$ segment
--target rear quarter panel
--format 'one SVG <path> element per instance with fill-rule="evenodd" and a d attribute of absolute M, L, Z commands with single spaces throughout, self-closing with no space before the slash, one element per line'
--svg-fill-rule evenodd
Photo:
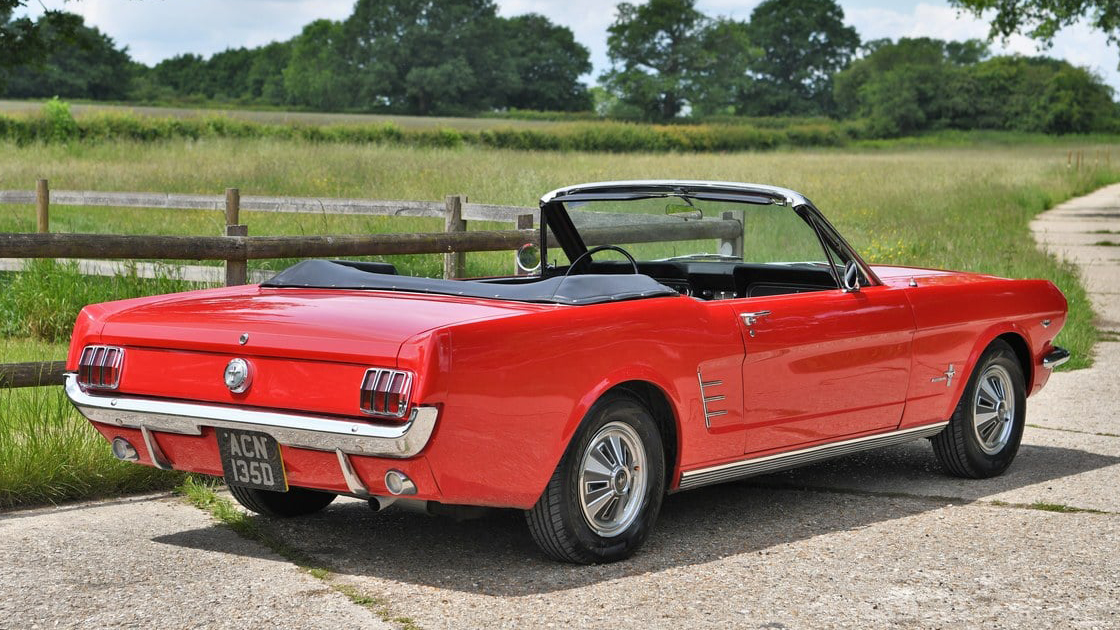
<path fill-rule="evenodd" d="M 651 299 L 591 306 L 560 306 L 548 311 L 499 320 L 456 325 L 407 345 L 400 358 L 401 366 L 415 365 L 427 375 L 437 370 L 442 376 L 426 378 L 416 399 L 424 404 L 439 403 L 444 409 L 426 454 L 445 500 L 468 497 L 474 502 L 527 509 L 538 499 L 589 407 L 610 388 L 633 379 L 652 383 L 664 393 L 674 410 L 678 439 L 678 462 L 665 462 L 674 471 L 683 462 L 714 460 L 742 453 L 742 431 L 709 432 L 704 426 L 696 372 L 702 362 L 723 365 L 737 393 L 742 356 L 741 337 L 730 309 L 707 310 L 690 297 Z M 734 406 L 742 407 L 736 392 Z"/>

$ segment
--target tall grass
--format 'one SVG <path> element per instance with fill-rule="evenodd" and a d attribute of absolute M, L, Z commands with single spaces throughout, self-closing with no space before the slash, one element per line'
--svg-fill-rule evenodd
<path fill-rule="evenodd" d="M 60 388 L 0 389 L 0 508 L 22 505 L 52 503 L 81 498 L 90 498 L 174 487 L 182 478 L 181 474 L 119 461 L 112 457 L 104 440 L 74 409 Z"/>
<path fill-rule="evenodd" d="M 122 273 L 109 277 L 85 276 L 80 273 L 76 262 L 57 262 L 51 259 L 29 261 L 23 273 L 0 274 L 0 334 L 11 337 L 30 337 L 50 342 L 64 342 L 68 340 L 79 311 L 88 304 L 120 299 L 184 291 L 202 286 L 176 278 L 170 268 L 167 275 L 152 279 L 138 277 L 134 265 L 122 264 Z"/>

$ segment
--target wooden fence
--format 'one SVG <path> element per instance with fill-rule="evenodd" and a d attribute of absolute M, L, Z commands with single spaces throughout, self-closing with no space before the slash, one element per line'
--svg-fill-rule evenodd
<path fill-rule="evenodd" d="M 260 259 L 443 253 L 445 278 L 461 278 L 467 252 L 511 250 L 539 240 L 539 232 L 531 228 L 539 218 L 539 209 L 468 203 L 466 195 L 450 195 L 442 202 L 240 196 L 239 189 L 227 189 L 224 196 L 150 193 L 105 193 L 82 191 L 50 191 L 47 180 L 38 180 L 35 191 L 0 191 L 0 203 L 36 205 L 38 233 L 0 233 L 0 258 L 162 259 L 225 260 L 225 284 L 229 286 L 247 283 L 247 260 Z M 65 205 L 181 209 L 207 209 L 224 212 L 226 225 L 223 236 L 182 236 L 94 234 L 57 234 L 49 232 L 50 203 Z M 240 219 L 240 211 L 317 213 L 444 218 L 445 232 L 429 233 L 279 237 L 251 237 Z M 579 231 L 587 244 L 637 243 L 718 238 L 729 251 L 742 255 L 742 218 L 725 212 L 721 220 L 618 225 L 584 228 Z M 0 364 L 0 388 L 62 384 L 63 362 Z M 515 223 L 516 230 L 467 231 L 468 219 Z"/>
<path fill-rule="evenodd" d="M 106 251 L 119 252 L 121 242 L 139 248 L 134 252 L 102 254 L 91 248 L 90 258 L 226 260 L 226 285 L 243 284 L 247 281 L 246 259 L 315 256 L 336 256 L 411 253 L 445 253 L 444 276 L 451 278 L 461 277 L 464 269 L 464 252 L 512 249 L 528 241 L 522 240 L 509 247 L 497 245 L 483 237 L 473 236 L 440 241 L 430 234 L 393 247 L 389 244 L 400 235 L 377 235 L 387 237 L 379 244 L 375 238 L 364 245 L 356 245 L 353 237 L 268 237 L 268 241 L 252 238 L 248 245 L 237 237 L 248 237 L 248 226 L 240 222 L 240 211 L 442 218 L 445 222 L 444 234 L 467 233 L 467 221 L 478 220 L 513 223 L 521 230 L 531 230 L 540 213 L 536 208 L 469 203 L 466 195 L 448 195 L 443 202 L 259 196 L 241 196 L 239 189 L 231 188 L 221 195 L 50 190 L 48 180 L 39 179 L 35 190 L 0 191 L 0 204 L 35 204 L 39 234 L 49 233 L 50 204 L 131 208 L 211 210 L 224 212 L 226 226 L 223 237 L 118 237 L 117 246 L 107 245 Z M 25 252 L 37 242 L 12 238 L 0 251 L 0 258 L 62 257 L 76 254 L 48 254 L 37 256 Z M 108 241 L 110 235 L 70 235 L 70 241 Z M 171 247 L 173 254 L 151 255 L 160 247 L 143 247 L 141 239 Z M 349 242 L 349 249 L 335 252 L 324 242 Z M 303 253 L 296 241 L 306 241 L 311 250 L 329 252 L 320 254 Z M 71 251 L 86 250 L 81 244 L 64 249 Z M 292 255 L 267 253 L 271 251 L 293 251 Z M 364 250 L 362 254 L 352 254 L 355 248 Z M 186 250 L 197 246 L 197 254 Z M 249 250 L 255 244 L 255 257 Z M 56 244 L 51 251 L 60 251 Z M 320 239 L 318 246 L 311 241 Z"/>

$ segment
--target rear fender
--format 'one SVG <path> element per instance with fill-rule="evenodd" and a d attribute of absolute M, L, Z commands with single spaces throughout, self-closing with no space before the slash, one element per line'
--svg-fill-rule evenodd
<path fill-rule="evenodd" d="M 586 393 L 573 408 L 563 430 L 563 447 L 554 456 L 553 469 L 557 465 L 573 440 L 577 431 L 592 406 L 608 392 L 624 383 L 638 381 L 650 383 L 667 397 L 672 413 L 672 420 L 677 441 L 673 452 L 680 453 L 682 429 L 681 424 L 681 411 L 683 405 L 680 393 L 670 380 L 649 366 L 641 365 L 625 365 L 610 373 Z M 666 462 L 666 466 L 674 469 L 673 479 L 677 478 L 676 471 L 679 462 Z"/>

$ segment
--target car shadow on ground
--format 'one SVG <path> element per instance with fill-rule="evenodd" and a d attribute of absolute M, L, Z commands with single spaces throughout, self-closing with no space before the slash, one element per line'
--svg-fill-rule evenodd
<path fill-rule="evenodd" d="M 521 596 L 573 589 L 623 577 L 708 562 L 731 555 L 766 552 L 770 548 L 834 532 L 863 528 L 881 522 L 906 518 L 954 504 L 959 505 L 1023 487 L 1116 465 L 1120 457 L 1049 446 L 1022 446 L 1021 459 L 1005 476 L 984 480 L 960 480 L 943 474 L 925 441 L 843 458 L 804 468 L 667 496 L 652 537 L 638 554 L 623 563 L 586 567 L 554 562 L 542 556 L 531 539 L 521 511 L 495 510 L 480 519 L 459 522 L 395 509 L 374 513 L 362 501 L 340 500 L 321 513 L 300 519 L 276 520 L 254 517 L 266 532 L 338 573 L 493 596 Z M 212 529 L 187 531 L 155 539 L 160 543 L 231 553 L 230 547 Z M 864 490 L 859 487 L 870 480 L 889 479 L 892 490 Z M 261 554 L 258 546 L 246 544 L 232 553 Z"/>

